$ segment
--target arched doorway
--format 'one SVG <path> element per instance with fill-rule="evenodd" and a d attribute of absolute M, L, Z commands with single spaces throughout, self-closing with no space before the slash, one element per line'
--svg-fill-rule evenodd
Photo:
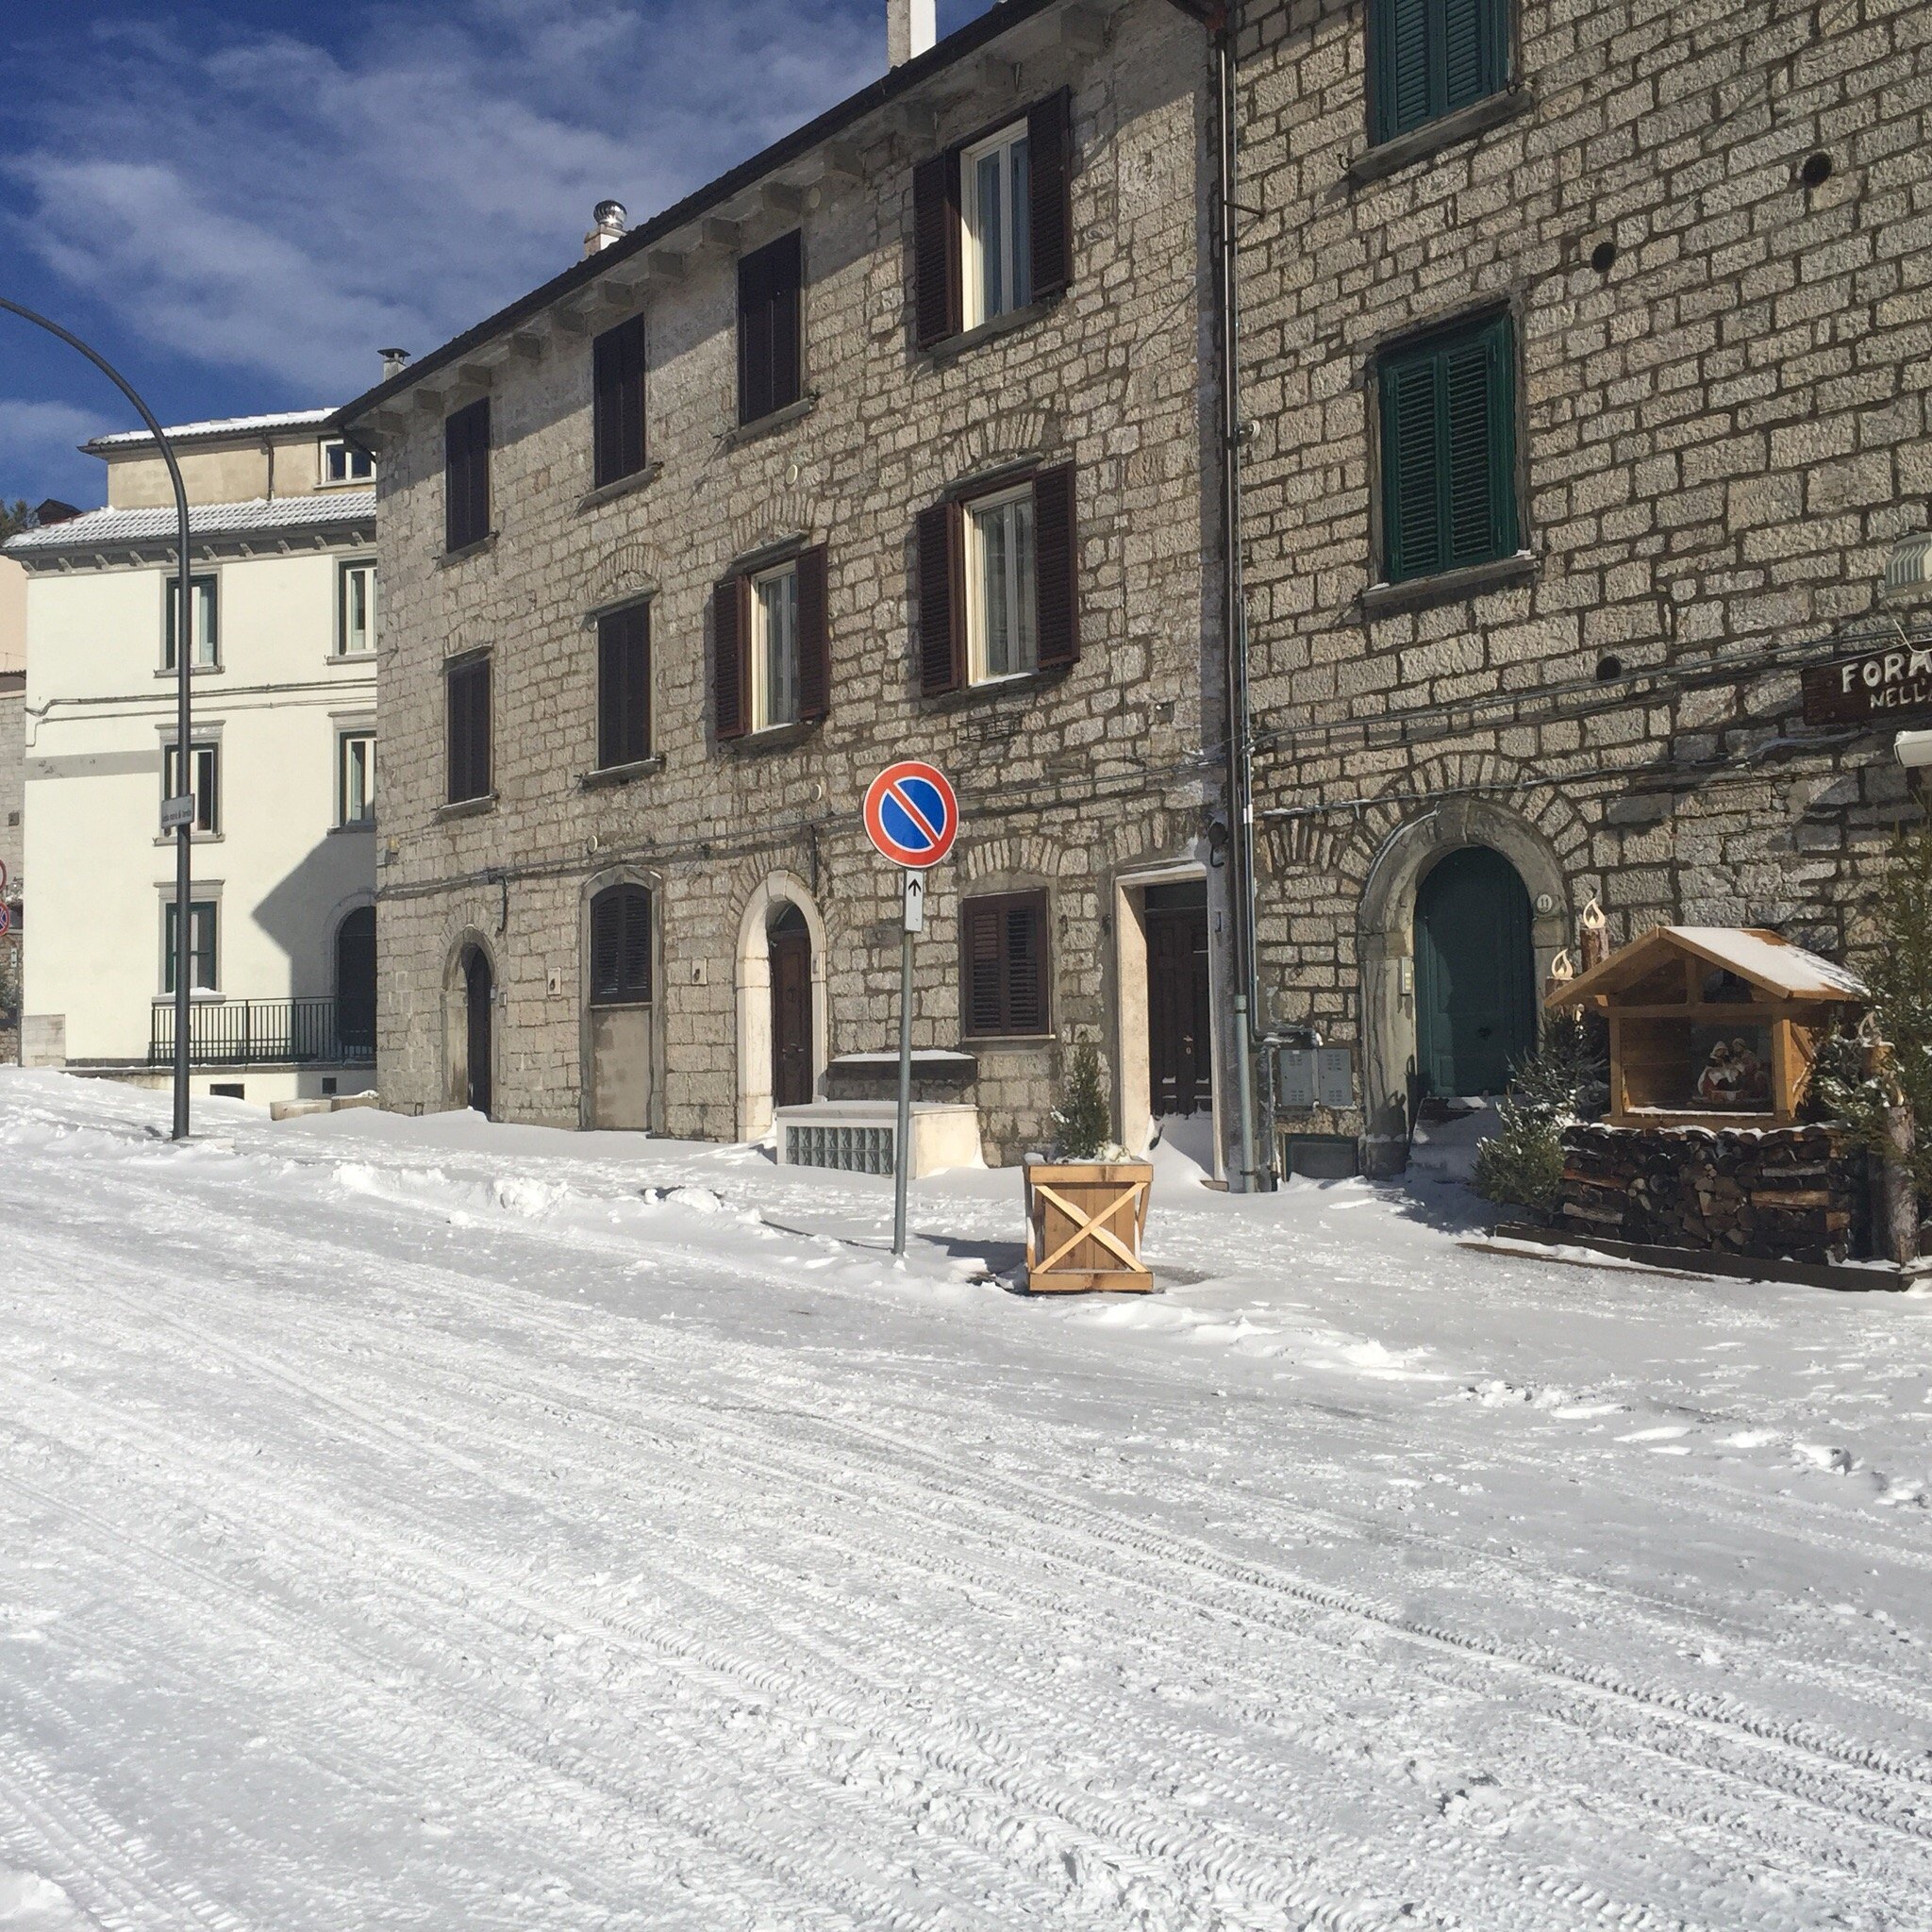
<path fill-rule="evenodd" d="M 829 1021 L 826 991 L 827 931 L 807 882 L 781 871 L 758 880 L 746 896 L 740 918 L 737 948 L 738 1135 L 757 1141 L 771 1130 L 775 1106 L 810 1103 L 829 1060 Z"/>
<path fill-rule="evenodd" d="M 590 1125 L 602 1129 L 642 1131 L 650 1129 L 655 1093 L 653 893 L 647 886 L 625 880 L 600 891 L 591 899 L 589 997 L 591 1075 Z"/>
<path fill-rule="evenodd" d="M 1535 969 L 1530 896 L 1520 874 L 1502 854 L 1487 846 L 1470 846 L 1449 853 L 1423 878 L 1415 902 L 1417 1067 L 1428 1091 L 1442 1096 L 1491 1094 L 1504 1091 L 1513 1064 L 1533 1046 L 1536 1035 Z"/>
<path fill-rule="evenodd" d="M 466 950 L 461 962 L 465 1007 L 465 1105 L 489 1118 L 492 1108 L 493 1025 L 493 972 L 488 956 L 480 946 L 473 945 Z"/>
<path fill-rule="evenodd" d="M 374 1059 L 376 1044 L 376 984 L 377 980 L 375 908 L 364 905 L 348 912 L 337 926 L 335 948 L 336 1024 L 340 1051 L 344 1060 Z"/>
<path fill-rule="evenodd" d="M 811 939 L 804 914 L 794 903 L 784 902 L 774 908 L 767 926 L 771 980 L 773 1079 L 774 1105 L 778 1108 L 808 1105 L 813 1088 Z"/>

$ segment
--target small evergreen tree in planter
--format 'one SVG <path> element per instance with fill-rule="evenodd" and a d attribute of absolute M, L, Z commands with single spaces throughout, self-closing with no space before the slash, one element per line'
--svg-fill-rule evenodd
<path fill-rule="evenodd" d="M 1129 1159 L 1111 1137 L 1111 1122 L 1097 1050 L 1090 1039 L 1073 1044 L 1066 1058 L 1059 1103 L 1052 1110 L 1058 1158 L 1052 1162 L 1033 1162 L 1023 1169 L 1027 1218 L 1027 1282 L 1035 1292 L 1152 1289 L 1152 1275 L 1141 1261 L 1140 1247 L 1153 1175 L 1150 1162 Z"/>
<path fill-rule="evenodd" d="M 1062 1098 L 1052 1113 L 1058 1157 L 1066 1161 L 1092 1160 L 1120 1150 L 1110 1138 L 1110 1120 L 1096 1047 L 1091 1040 L 1080 1040 L 1071 1049 L 1062 1084 Z"/>
<path fill-rule="evenodd" d="M 1474 1190 L 1489 1201 L 1522 1208 L 1541 1221 L 1553 1213 L 1560 1196 L 1563 1167 L 1561 1138 L 1564 1128 L 1599 1117 L 1607 1092 L 1602 1026 L 1586 1015 L 1557 1014 L 1547 1020 L 1539 1044 L 1514 1067 L 1508 1091 L 1498 1106 L 1499 1130 L 1478 1147 L 1474 1173 Z"/>

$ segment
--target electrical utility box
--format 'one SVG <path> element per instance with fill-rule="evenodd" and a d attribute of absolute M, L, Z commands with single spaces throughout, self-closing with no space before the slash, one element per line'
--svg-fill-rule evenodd
<path fill-rule="evenodd" d="M 1354 1108 L 1356 1101 L 1352 1049 L 1346 1046 L 1325 1047 L 1285 1047 L 1278 1051 L 1276 1091 L 1277 1105 L 1282 1111 L 1307 1111 L 1319 1107 L 1337 1110 Z"/>

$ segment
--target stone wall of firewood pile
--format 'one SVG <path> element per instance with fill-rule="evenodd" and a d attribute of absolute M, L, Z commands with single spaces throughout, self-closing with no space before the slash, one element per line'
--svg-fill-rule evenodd
<path fill-rule="evenodd" d="M 1742 1257 L 1825 1263 L 1863 1256 L 1869 1240 L 1868 1156 L 1845 1136 L 1820 1124 L 1771 1130 L 1639 1129 L 1580 1124 L 1563 1132 L 1564 1179 L 1556 1224 L 1580 1234 L 1646 1245 L 1718 1251 Z"/>

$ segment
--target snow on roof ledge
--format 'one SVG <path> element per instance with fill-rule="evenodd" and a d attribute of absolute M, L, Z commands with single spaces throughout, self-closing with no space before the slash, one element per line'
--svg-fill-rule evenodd
<path fill-rule="evenodd" d="M 1794 944 L 1774 932 L 1760 928 L 1666 925 L 1653 928 L 1624 946 L 1586 973 L 1556 989 L 1545 1003 L 1553 1007 L 1574 1005 L 1598 991 L 1615 991 L 1649 970 L 1645 958 L 1670 942 L 1734 974 L 1780 998 L 1856 1003 L 1871 997 L 1863 980 L 1849 968 Z"/>
<path fill-rule="evenodd" d="M 191 537 L 232 537 L 363 524 L 373 521 L 377 508 L 375 491 L 336 491 L 315 494 L 213 505 L 190 505 Z M 41 553 L 109 549 L 119 546 L 172 542 L 178 529 L 176 509 L 172 507 L 97 509 L 60 524 L 22 532 L 4 546 L 8 555 L 29 556 Z"/>
<path fill-rule="evenodd" d="M 328 408 L 312 408 L 163 426 L 171 441 L 215 440 L 232 436 L 324 425 L 334 412 Z M 155 443 L 153 434 L 145 428 L 99 436 L 79 446 L 84 453 L 100 454 Z"/>

